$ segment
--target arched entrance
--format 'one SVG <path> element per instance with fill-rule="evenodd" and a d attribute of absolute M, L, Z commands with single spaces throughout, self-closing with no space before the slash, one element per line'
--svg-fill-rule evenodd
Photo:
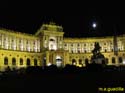
<path fill-rule="evenodd" d="M 74 59 L 72 59 L 72 65 L 76 65 L 76 60 Z"/>
<path fill-rule="evenodd" d="M 15 66 L 16 64 L 16 58 L 12 58 L 12 65 Z"/>
<path fill-rule="evenodd" d="M 28 57 L 27 62 L 27 66 L 30 66 L 30 59 Z"/>
<path fill-rule="evenodd" d="M 62 60 L 61 56 L 57 55 L 59 56 L 56 56 L 56 63 L 57 67 L 62 67 Z"/>
<path fill-rule="evenodd" d="M 5 57 L 4 60 L 4 65 L 8 65 L 8 57 Z"/>
<path fill-rule="evenodd" d="M 37 60 L 38 59 L 34 59 L 34 66 L 37 66 L 38 65 Z"/>
<path fill-rule="evenodd" d="M 23 65 L 23 60 L 24 59 L 20 58 L 20 65 Z"/>
<path fill-rule="evenodd" d="M 82 65 L 82 59 L 79 59 L 79 65 Z"/>
<path fill-rule="evenodd" d="M 12 70 L 14 70 L 16 69 L 16 58 L 12 58 L 12 67 L 13 65 Z"/>
<path fill-rule="evenodd" d="M 112 63 L 115 64 L 116 63 L 115 58 L 116 57 L 112 57 Z"/>
<path fill-rule="evenodd" d="M 49 42 L 49 50 L 57 50 L 56 38 L 54 37 L 50 37 Z"/>
<path fill-rule="evenodd" d="M 119 59 L 119 63 L 123 63 L 123 61 L 122 57 L 119 57 L 118 61 Z"/>

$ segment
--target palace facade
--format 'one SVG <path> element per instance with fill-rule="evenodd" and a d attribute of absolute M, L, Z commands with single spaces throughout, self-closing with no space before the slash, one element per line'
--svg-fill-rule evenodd
<path fill-rule="evenodd" d="M 92 52 L 91 52 L 94 48 L 94 43 L 98 41 L 101 47 L 101 53 L 105 56 L 107 65 L 117 65 L 117 66 L 125 64 L 125 35 L 118 36 L 116 37 L 112 36 L 102 37 L 82 38 L 66 38 L 62 36 L 64 36 L 63 27 L 52 23 L 49 24 L 43 24 L 39 30 L 33 35 L 4 29 L 0 29 L 0 70 L 2 71 L 9 66 L 11 69 L 32 66 L 48 66 L 52 64 L 54 64 L 58 66 L 56 67 L 64 66 L 67 64 L 72 64 L 78 66 L 86 66 L 86 63 L 90 63 L 91 61 Z"/>

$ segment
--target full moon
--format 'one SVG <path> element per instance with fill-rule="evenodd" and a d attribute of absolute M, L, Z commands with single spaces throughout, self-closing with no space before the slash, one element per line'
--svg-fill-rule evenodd
<path fill-rule="evenodd" d="M 92 25 L 93 28 L 96 28 L 97 26 L 98 25 L 94 22 Z"/>

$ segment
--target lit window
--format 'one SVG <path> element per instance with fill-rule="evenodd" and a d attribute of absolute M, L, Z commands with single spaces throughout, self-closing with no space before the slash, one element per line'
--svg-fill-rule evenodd
<path fill-rule="evenodd" d="M 40 51 L 40 49 L 36 49 L 38 50 L 39 53 Z"/>
<path fill-rule="evenodd" d="M 13 49 L 14 50 L 16 50 L 16 46 L 14 44 Z"/>
<path fill-rule="evenodd" d="M 27 51 L 30 51 L 30 47 L 31 46 L 27 45 Z"/>
<path fill-rule="evenodd" d="M 37 52 L 37 47 L 34 46 L 34 51 Z"/>
<path fill-rule="evenodd" d="M 20 50 L 23 51 L 23 45 L 20 45 Z"/>

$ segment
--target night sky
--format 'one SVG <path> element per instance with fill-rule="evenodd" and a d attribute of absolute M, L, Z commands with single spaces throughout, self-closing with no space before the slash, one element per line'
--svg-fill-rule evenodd
<path fill-rule="evenodd" d="M 105 7 L 99 7 L 103 5 L 100 4 L 100 6 L 92 6 L 88 4 L 88 6 L 87 7 L 83 5 L 79 7 L 77 7 L 73 5 L 63 5 L 65 4 L 60 5 L 58 2 L 58 4 L 50 5 L 52 3 L 44 2 L 34 2 L 32 1 L 28 2 L 20 1 L 16 0 L 18 1 L 5 1 L 1 2 L 0 11 L 0 27 L 14 30 L 26 33 L 34 34 L 40 27 L 43 23 L 48 23 L 51 21 L 56 22 L 56 24 L 62 25 L 64 29 L 65 35 L 63 36 L 70 37 L 82 37 L 101 36 L 109 36 L 114 34 L 114 31 L 116 31 L 117 35 L 124 34 L 125 34 L 125 19 L 123 14 L 124 12 L 123 8 L 117 8 L 110 6 L 113 8 L 110 8 L 105 5 Z M 91 25 L 93 21 L 97 22 L 97 28 L 94 30 Z"/>

